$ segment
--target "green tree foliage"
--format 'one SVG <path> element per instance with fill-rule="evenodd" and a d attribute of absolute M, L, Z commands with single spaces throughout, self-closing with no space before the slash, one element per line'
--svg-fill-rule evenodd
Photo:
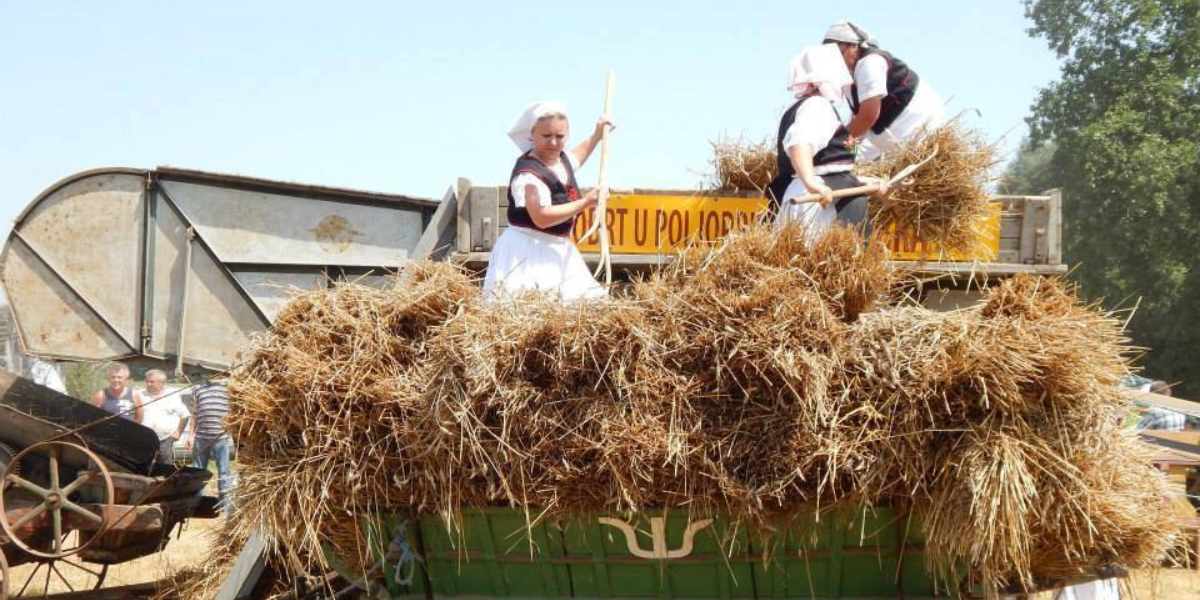
<path fill-rule="evenodd" d="M 1200 182 L 1200 0 L 1025 0 L 1026 15 L 1032 22 L 1031 35 L 1043 38 L 1062 60 L 1061 80 L 1041 91 L 1030 116 L 1031 146 L 1009 171 L 1014 178 L 1044 186 L 1047 172 L 1064 191 L 1064 249 L 1067 260 L 1081 264 L 1075 274 L 1084 293 L 1115 306 L 1139 305 L 1130 326 L 1136 344 L 1151 349 L 1143 362 L 1147 376 L 1184 384 L 1176 390 L 1200 396 L 1200 268 Z M 1054 144 L 1039 167 L 1033 152 L 1048 142 Z"/>
<path fill-rule="evenodd" d="M 1017 155 L 1007 167 L 1001 179 L 997 190 L 1000 194 L 1015 195 L 1039 195 L 1048 190 L 1063 185 L 1052 168 L 1052 161 L 1058 145 L 1051 141 L 1035 146 L 1027 138 L 1022 143 Z"/>

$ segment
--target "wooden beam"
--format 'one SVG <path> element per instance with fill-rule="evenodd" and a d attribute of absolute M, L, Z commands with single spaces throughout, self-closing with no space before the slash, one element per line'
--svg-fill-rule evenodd
<path fill-rule="evenodd" d="M 266 566 L 265 544 L 261 531 L 255 531 L 246 542 L 238 556 L 227 578 L 215 596 L 214 600 L 238 600 L 250 597 Z"/>
<path fill-rule="evenodd" d="M 432 216 L 428 225 L 410 254 L 410 260 L 423 260 L 431 257 L 435 250 L 437 250 L 438 243 L 447 229 L 456 226 L 456 218 L 458 213 L 457 196 L 454 188 L 448 188 L 440 204 Z"/>

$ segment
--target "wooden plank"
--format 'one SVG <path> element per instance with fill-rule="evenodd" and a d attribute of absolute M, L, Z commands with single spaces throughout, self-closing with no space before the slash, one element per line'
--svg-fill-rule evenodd
<path fill-rule="evenodd" d="M 1066 265 L 1050 265 L 999 263 L 976 263 L 954 262 L 926 263 L 916 262 L 889 261 L 890 265 L 898 269 L 919 273 L 968 275 L 972 273 L 977 276 L 1005 276 L 1023 273 L 1038 275 L 1064 275 L 1067 271 Z"/>
<path fill-rule="evenodd" d="M 1048 203 L 1047 242 L 1048 247 L 1047 260 L 1048 264 L 1062 264 L 1062 193 L 1060 189 L 1054 189 L 1047 192 L 1050 199 Z"/>
<path fill-rule="evenodd" d="M 1036 203 L 1026 203 L 1024 208 L 1021 232 L 1019 259 L 1021 263 L 1030 264 L 1036 264 L 1037 224 Z"/>
<path fill-rule="evenodd" d="M 261 531 L 255 531 L 246 542 L 238 556 L 227 578 L 215 596 L 213 600 L 238 600 L 250 597 L 266 565 L 265 558 L 265 545 Z"/>
<path fill-rule="evenodd" d="M 428 225 L 410 254 L 410 260 L 423 260 L 431 257 L 437 247 L 442 235 L 448 228 L 456 226 L 456 219 L 458 211 L 456 194 L 454 188 L 448 188 L 440 204 L 432 216 Z"/>
<path fill-rule="evenodd" d="M 1190 446 L 1187 450 L 1200 456 L 1200 431 L 1193 430 L 1189 431 L 1143 430 L 1140 435 L 1169 440 Z"/>
<path fill-rule="evenodd" d="M 1000 238 L 1014 238 L 1019 239 L 1021 235 L 1021 228 L 1023 212 L 1019 215 L 1013 215 L 1005 214 L 1001 216 Z"/>
<path fill-rule="evenodd" d="M 472 188 L 470 180 L 465 178 L 458 178 L 456 194 L 457 202 L 456 210 L 457 216 L 457 242 L 456 247 L 459 252 L 471 252 L 469 209 L 469 195 Z"/>
<path fill-rule="evenodd" d="M 889 261 L 888 265 L 901 270 L 922 274 L 950 274 L 964 276 L 973 274 L 977 277 L 990 276 L 1005 276 L 1021 273 L 1050 276 L 1064 275 L 1067 271 L 1067 265 L 1037 265 L 1033 264 L 945 262 Z M 668 264 L 674 259 L 674 255 L 632 254 L 612 254 L 613 267 L 634 268 L 644 268 Z M 450 259 L 461 264 L 481 266 L 486 265 L 490 257 L 490 252 L 467 252 L 457 254 Z M 598 258 L 597 253 L 582 253 L 584 261 L 594 265 Z"/>
<path fill-rule="evenodd" d="M 1151 393 L 1133 389 L 1122 389 L 1121 393 L 1127 398 L 1138 404 L 1163 408 L 1191 416 L 1200 417 L 1200 403 L 1185 399 Z"/>
<path fill-rule="evenodd" d="M 497 187 L 472 187 L 469 196 L 470 247 L 472 251 L 489 251 L 493 248 L 499 233 L 498 200 Z"/>
<path fill-rule="evenodd" d="M 1049 207 L 1048 203 L 1042 202 L 1038 203 L 1033 203 L 1033 212 L 1036 223 L 1035 224 L 1034 262 L 1038 264 L 1046 264 L 1049 253 Z"/>
<path fill-rule="evenodd" d="M 106 517 L 107 531 L 138 532 L 156 531 L 162 529 L 164 512 L 160 507 L 151 505 L 137 506 L 116 505 L 106 509 L 101 505 L 87 505 L 88 509 L 98 513 L 104 510 Z M 95 528 L 89 521 L 81 524 L 75 528 L 86 530 Z M 78 518 L 74 513 L 70 513 L 69 518 Z"/>

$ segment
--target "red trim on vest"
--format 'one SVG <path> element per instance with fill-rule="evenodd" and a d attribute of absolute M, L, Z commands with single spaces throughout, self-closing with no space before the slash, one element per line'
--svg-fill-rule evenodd
<path fill-rule="evenodd" d="M 581 196 L 579 190 L 574 186 L 567 182 L 560 182 L 566 190 L 568 199 L 571 200 L 578 200 Z M 545 180 L 545 178 L 533 170 L 527 169 L 523 169 L 516 171 L 517 175 L 528 173 L 536 178 L 549 188 L 551 184 Z"/>

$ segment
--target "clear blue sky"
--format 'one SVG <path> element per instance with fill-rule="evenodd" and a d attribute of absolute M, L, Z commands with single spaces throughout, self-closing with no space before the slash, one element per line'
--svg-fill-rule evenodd
<path fill-rule="evenodd" d="M 688 188 L 704 180 L 712 140 L 723 135 L 772 136 L 788 97 L 784 88 L 787 61 L 800 47 L 817 42 L 831 21 L 848 18 L 864 26 L 951 101 L 951 110 L 976 109 L 983 115 L 971 121 L 993 139 L 1009 133 L 1004 148 L 1013 151 L 1025 131 L 1023 120 L 1038 89 L 1057 77 L 1057 61 L 1041 41 L 1029 38 L 1019 0 L 831 3 L 746 1 L 612 2 L 125 2 L 4 2 L 0 16 L 0 234 L 27 203 L 56 180 L 81 170 L 105 166 L 151 167 L 165 165 L 436 198 L 461 175 L 486 184 L 504 181 L 516 153 L 504 133 L 527 102 L 556 98 L 568 104 L 578 135 L 585 135 L 602 109 L 605 70 L 617 71 L 610 180 L 615 187 Z M 581 174 L 586 186 L 597 177 L 594 163 Z"/>

